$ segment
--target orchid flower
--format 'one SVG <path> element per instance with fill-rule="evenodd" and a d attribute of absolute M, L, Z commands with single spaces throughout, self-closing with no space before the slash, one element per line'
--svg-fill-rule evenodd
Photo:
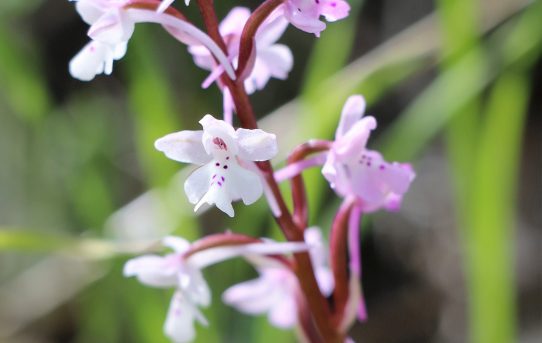
<path fill-rule="evenodd" d="M 413 170 L 409 164 L 403 164 L 395 162 L 387 163 L 378 152 L 366 149 L 366 144 L 372 130 L 376 128 L 376 119 L 371 116 L 362 117 L 366 105 L 362 96 L 351 96 L 345 103 L 335 138 L 322 170 L 323 175 L 330 183 L 335 192 L 344 197 L 351 195 L 357 197 L 364 213 L 376 211 L 382 208 L 389 210 L 399 210 L 403 194 L 407 191 L 415 176 Z"/>
<path fill-rule="evenodd" d="M 303 31 L 310 33 L 314 33 L 318 38 L 320 36 L 320 32 L 326 28 L 326 24 L 318 19 L 322 16 L 328 21 L 333 22 L 342 19 L 348 16 L 350 9 L 349 4 L 343 0 L 286 0 L 284 4 L 284 15 L 290 23 Z"/>
<path fill-rule="evenodd" d="M 161 288 L 175 288 L 176 290 L 172 298 L 164 327 L 164 333 L 175 342 L 189 342 L 195 338 L 195 320 L 206 327 L 208 324 L 206 319 L 199 309 L 201 307 L 208 307 L 211 302 L 211 293 L 201 271 L 204 267 L 238 256 L 255 256 L 269 254 L 281 254 L 306 250 L 306 246 L 302 243 L 286 243 L 264 242 L 215 247 L 200 251 L 186 257 L 186 254 L 192 246 L 188 241 L 178 237 L 168 236 L 161 241 L 164 246 L 171 248 L 173 252 L 164 256 L 154 255 L 145 255 L 127 261 L 124 267 L 124 275 L 128 277 L 135 276 L 142 283 L 149 286 Z"/>
<path fill-rule="evenodd" d="M 124 56 L 128 42 L 134 31 L 136 23 L 143 22 L 160 23 L 173 37 L 186 44 L 200 44 L 206 47 L 219 62 L 221 66 L 231 78 L 235 80 L 235 73 L 231 64 L 221 50 L 211 38 L 191 24 L 185 21 L 167 14 L 154 11 L 129 7 L 132 1 L 124 0 L 76 0 L 76 11 L 81 15 L 82 19 L 91 26 L 88 32 L 91 42 L 84 47 L 70 62 L 69 70 L 72 76 L 83 81 L 90 81 L 97 75 L 102 73 L 111 74 L 114 60 L 118 60 Z"/>
<path fill-rule="evenodd" d="M 236 130 L 224 121 L 216 119 L 210 115 L 206 115 L 199 123 L 203 126 L 203 131 L 182 131 L 166 135 L 155 142 L 156 149 L 165 153 L 168 158 L 185 163 L 191 163 L 201 166 L 190 175 L 184 185 L 185 192 L 190 202 L 195 205 L 195 212 L 205 203 L 210 205 L 215 204 L 218 208 L 233 218 L 234 212 L 231 202 L 240 199 L 247 205 L 254 203 L 261 195 L 263 190 L 261 177 L 255 172 L 250 170 L 249 164 L 255 161 L 267 161 L 277 154 L 276 136 L 258 129 L 250 130 L 241 128 Z"/>
<path fill-rule="evenodd" d="M 270 323 L 277 327 L 285 329 L 290 328 L 297 324 L 298 307 L 296 299 L 300 293 L 297 279 L 291 270 L 267 258 L 254 259 L 249 257 L 249 261 L 255 265 L 260 275 L 259 278 L 234 285 L 225 291 L 222 297 L 223 301 L 244 313 L 253 315 L 267 313 Z M 320 290 L 325 296 L 329 296 L 333 291 L 334 283 L 333 276 L 328 263 L 327 247 L 318 228 L 308 228 L 304 234 Z"/>
<path fill-rule="evenodd" d="M 270 78 L 286 79 L 293 65 L 293 55 L 287 46 L 275 43 L 282 35 L 287 27 L 288 23 L 277 11 L 265 20 L 256 33 L 255 42 L 254 66 L 244 83 L 247 93 L 251 94 L 264 88 Z M 244 7 L 234 7 L 220 24 L 219 30 L 226 43 L 229 57 L 233 64 L 237 65 L 241 35 L 244 27 L 251 14 L 249 9 Z M 221 65 L 217 65 L 209 51 L 206 47 L 199 45 L 191 45 L 188 50 L 193 56 L 195 64 L 204 69 L 212 72 L 202 85 L 205 88 L 218 79 L 224 70 Z"/>

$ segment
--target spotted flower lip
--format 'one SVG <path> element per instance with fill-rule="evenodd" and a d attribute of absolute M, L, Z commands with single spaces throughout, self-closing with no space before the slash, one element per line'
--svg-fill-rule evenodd
<path fill-rule="evenodd" d="M 323 175 L 330 183 L 332 188 L 340 195 L 344 197 L 351 195 L 355 196 L 359 199 L 363 212 L 367 213 L 381 209 L 398 210 L 402 201 L 402 197 L 407 191 L 411 183 L 415 177 L 415 173 L 410 165 L 394 162 L 390 163 L 385 161 L 379 152 L 366 149 L 366 145 L 371 132 L 376 128 L 376 120 L 370 116 L 363 117 L 366 105 L 362 96 L 351 96 L 345 103 L 335 138 L 322 170 Z"/>
<path fill-rule="evenodd" d="M 326 28 L 326 24 L 319 19 L 322 15 L 327 21 L 331 22 L 339 20 L 348 16 L 350 9 L 349 4 L 343 0 L 286 0 L 284 4 L 284 15 L 289 22 L 300 30 L 320 36 L 320 32 Z"/>
<path fill-rule="evenodd" d="M 208 285 L 203 276 L 201 270 L 206 267 L 237 256 L 253 256 L 273 254 L 283 254 L 307 250 L 307 246 L 303 243 L 294 243 L 290 242 L 280 243 L 265 241 L 234 246 L 220 246 L 207 249 L 193 254 L 188 257 L 184 255 L 192 246 L 189 242 L 180 237 L 168 236 L 161 241 L 163 245 L 172 249 L 172 252 L 163 256 L 157 255 L 145 255 L 134 258 L 126 262 L 123 273 L 127 277 L 135 277 L 142 283 L 151 287 L 168 288 L 175 288 L 175 292 L 172 298 L 164 326 L 164 332 L 175 342 L 189 342 L 195 338 L 195 321 L 203 325 L 208 326 L 206 318 L 200 311 L 199 307 L 208 307 L 211 303 L 211 293 Z"/>
<path fill-rule="evenodd" d="M 203 131 L 182 131 L 166 135 L 155 142 L 156 149 L 165 153 L 168 158 L 181 162 L 195 164 L 201 166 L 189 176 L 184 185 L 185 192 L 190 202 L 195 205 L 195 212 L 204 204 L 215 205 L 230 216 L 235 216 L 231 201 L 242 200 L 245 205 L 249 205 L 255 202 L 261 196 L 263 189 L 261 177 L 247 166 L 251 162 L 269 160 L 277 154 L 276 136 L 259 129 L 252 130 L 240 128 L 236 130 L 230 125 L 222 120 L 218 120 L 207 114 L 199 123 L 203 126 Z"/>
<path fill-rule="evenodd" d="M 277 327 L 285 329 L 295 326 L 297 322 L 298 308 L 296 297 L 300 291 L 296 277 L 291 271 L 282 265 L 264 257 L 256 258 L 247 258 L 257 269 L 260 275 L 258 278 L 237 284 L 227 289 L 222 296 L 223 301 L 244 313 L 254 315 L 267 313 L 270 323 Z M 315 270 L 315 274 L 320 290 L 326 297 L 332 293 L 334 286 L 334 279 L 329 265 L 327 248 L 321 232 L 317 227 L 305 229 L 305 241 L 309 248 L 309 253 Z"/>

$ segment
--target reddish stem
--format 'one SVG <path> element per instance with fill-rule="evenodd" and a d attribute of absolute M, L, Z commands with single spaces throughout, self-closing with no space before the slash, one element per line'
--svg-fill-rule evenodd
<path fill-rule="evenodd" d="M 334 305 L 333 321 L 335 326 L 339 326 L 348 300 L 349 294 L 348 256 L 347 258 L 348 244 L 348 233 L 350 214 L 355 203 L 355 199 L 351 197 L 347 197 L 343 202 L 334 219 L 331 232 L 330 251 L 331 263 L 335 284 L 333 295 Z"/>
<path fill-rule="evenodd" d="M 294 254 L 296 265 L 296 274 L 302 291 L 305 296 L 312 315 L 324 342 L 329 343 L 340 343 L 344 342 L 344 336 L 336 330 L 330 320 L 330 311 L 327 301 L 324 296 L 320 293 L 309 254 L 305 252 Z M 291 241 L 304 242 L 302 230 L 296 226 L 275 180 L 273 171 L 270 161 L 257 163 L 276 200 L 282 214 L 275 218 L 287 239 Z M 256 118 L 242 80 L 238 79 L 234 81 L 222 74 L 221 80 L 230 90 L 235 106 L 237 115 L 243 128 L 252 129 L 257 128 Z M 197 0 L 209 36 L 227 53 L 225 43 L 218 29 L 218 22 L 212 0 Z M 258 27 L 254 27 L 254 34 Z M 267 0 L 273 2 L 278 0 Z"/>
<path fill-rule="evenodd" d="M 308 219 L 308 203 L 306 197 L 306 190 L 303 178 L 301 174 L 299 174 L 291 179 L 291 185 L 294 211 L 293 216 L 295 222 L 300 228 L 304 229 L 307 227 Z M 295 148 L 290 154 L 287 160 L 287 164 L 292 164 L 304 159 L 309 155 L 320 152 L 329 150 L 331 144 L 329 141 L 317 140 L 311 140 Z"/>
<path fill-rule="evenodd" d="M 259 27 L 276 8 L 282 4 L 285 0 L 266 0 L 254 11 L 247 21 L 243 29 L 240 42 L 239 55 L 239 59 L 237 71 L 237 76 L 242 79 L 245 69 L 249 62 L 254 45 L 254 38 Z"/>

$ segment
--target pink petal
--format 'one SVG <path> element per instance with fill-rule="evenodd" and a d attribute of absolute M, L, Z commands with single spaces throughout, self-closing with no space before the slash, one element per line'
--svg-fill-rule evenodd
<path fill-rule="evenodd" d="M 384 205 L 388 196 L 391 194 L 403 195 L 408 189 L 411 182 L 414 178 L 414 173 L 398 163 L 386 163 L 378 152 L 367 150 L 362 156 L 360 160 L 355 162 L 351 167 L 352 171 L 352 182 L 353 192 L 369 205 L 373 204 Z"/>
<path fill-rule="evenodd" d="M 338 127 L 336 133 L 336 138 L 340 138 L 350 130 L 362 117 L 365 111 L 366 107 L 366 103 L 364 98 L 360 95 L 355 95 L 349 97 L 345 103 L 342 110 L 341 116 Z"/>
<path fill-rule="evenodd" d="M 275 172 L 274 176 L 277 182 L 281 182 L 292 178 L 298 175 L 307 169 L 315 166 L 319 166 L 323 164 L 327 159 L 327 152 L 316 155 L 310 158 L 306 159 L 290 164 L 283 168 Z"/>
<path fill-rule="evenodd" d="M 280 15 L 279 11 L 276 10 L 267 18 L 265 22 L 261 25 L 256 34 L 256 41 L 259 46 L 264 47 L 270 46 L 280 39 L 287 27 L 289 23 L 284 17 Z"/>
<path fill-rule="evenodd" d="M 321 14 L 325 17 L 327 21 L 332 22 L 342 19 L 348 16 L 350 9 L 350 5 L 346 1 L 342 0 L 320 0 L 323 1 L 320 8 Z"/>
<path fill-rule="evenodd" d="M 238 6 L 231 9 L 227 15 L 221 22 L 219 26 L 219 30 L 222 35 L 225 36 L 230 34 L 241 35 L 243 29 L 246 22 L 250 16 L 250 9 L 243 7 Z"/>
<path fill-rule="evenodd" d="M 275 304 L 269 313 L 269 322 L 277 327 L 285 329 L 293 327 L 297 322 L 297 305 L 294 298 L 293 294 L 285 294 L 282 298 L 275 302 Z"/>
<path fill-rule="evenodd" d="M 281 44 L 277 44 L 271 46 L 264 49 L 258 50 L 258 57 L 266 66 L 271 76 L 275 78 L 282 79 L 286 79 L 293 66 L 293 56 L 291 50 L 286 46 Z"/>
<path fill-rule="evenodd" d="M 275 293 L 276 284 L 271 283 L 266 279 L 261 277 L 256 279 L 237 284 L 229 288 L 223 293 L 222 298 L 223 302 L 231 306 L 244 313 L 251 314 L 258 314 L 267 312 L 272 306 L 276 299 L 271 295 Z"/>

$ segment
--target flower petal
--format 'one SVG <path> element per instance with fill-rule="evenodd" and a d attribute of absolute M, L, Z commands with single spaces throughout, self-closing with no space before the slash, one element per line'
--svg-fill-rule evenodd
<path fill-rule="evenodd" d="M 376 129 L 376 122 L 375 117 L 369 116 L 363 118 L 355 123 L 348 131 L 334 142 L 333 147 L 334 151 L 343 161 L 352 159 L 358 157 L 361 150 L 364 150 L 372 130 Z"/>
<path fill-rule="evenodd" d="M 190 163 L 200 165 L 206 164 L 211 160 L 211 156 L 205 151 L 202 142 L 203 131 L 192 131 L 186 130 L 169 134 L 155 141 L 155 148 L 165 154 L 169 158 L 173 160 L 185 163 Z"/>
<path fill-rule="evenodd" d="M 327 21 L 332 22 L 342 19 L 348 16 L 350 9 L 350 5 L 346 1 L 342 0 L 321 0 L 324 2 L 320 6 L 321 15 L 323 15 Z"/>
<path fill-rule="evenodd" d="M 249 314 L 257 314 L 264 313 L 270 310 L 276 299 L 271 295 L 275 293 L 275 284 L 271 283 L 266 279 L 262 277 L 237 284 L 227 289 L 222 295 L 223 302 L 235 308 L 241 312 Z"/>
<path fill-rule="evenodd" d="M 269 313 L 268 317 L 271 324 L 275 325 L 277 327 L 285 329 L 293 327 L 297 322 L 297 305 L 293 296 L 293 294 L 285 294 L 278 302 L 277 300 Z"/>
<path fill-rule="evenodd" d="M 203 137 L 202 139 L 205 150 L 208 154 L 212 154 L 215 156 L 225 154 L 236 155 L 238 151 L 238 147 L 236 141 L 236 133 L 232 126 L 226 123 L 225 121 L 215 119 L 212 115 L 207 114 L 199 121 L 203 128 Z"/>
<path fill-rule="evenodd" d="M 155 255 L 145 255 L 130 260 L 126 262 L 123 272 L 126 277 L 136 276 L 139 281 L 144 284 L 155 287 L 174 287 L 177 283 L 177 276 L 178 268 L 180 265 L 174 255 L 167 255 L 163 257 Z"/>
<path fill-rule="evenodd" d="M 271 76 L 278 79 L 286 79 L 293 66 L 293 56 L 291 50 L 285 45 L 279 44 L 274 45 L 264 49 L 258 50 L 258 59 L 261 59 L 265 64 Z"/>
<path fill-rule="evenodd" d="M 239 156 L 245 160 L 254 161 L 264 161 L 269 160 L 278 154 L 278 148 L 276 140 L 276 135 L 266 132 L 260 129 L 256 129 L 250 130 L 241 128 L 236 131 L 238 137 L 237 141 L 239 148 Z"/>
<path fill-rule="evenodd" d="M 109 11 L 99 18 L 89 29 L 88 34 L 92 39 L 113 45 L 123 42 L 127 42 L 133 34 L 135 28 L 135 24 L 124 11 L 116 10 L 118 11 Z"/>
<path fill-rule="evenodd" d="M 237 6 L 232 8 L 225 18 L 220 22 L 219 29 L 221 35 L 224 36 L 232 34 L 241 36 L 242 31 L 244 26 L 251 14 L 250 9 L 246 7 Z"/>
<path fill-rule="evenodd" d="M 364 98 L 360 95 L 353 95 L 348 98 L 343 107 L 338 127 L 336 133 L 336 138 L 340 138 L 345 134 L 353 127 L 355 123 L 359 121 L 364 113 L 366 108 L 366 103 Z"/>
<path fill-rule="evenodd" d="M 384 205 L 388 196 L 392 194 L 402 195 L 406 192 L 415 176 L 411 169 L 405 167 L 398 163 L 387 163 L 378 152 L 366 150 L 359 161 L 355 161 L 352 167 L 352 187 L 355 194 L 359 196 L 362 200 L 370 204 Z"/>
<path fill-rule="evenodd" d="M 106 9 L 98 3 L 94 1 L 81 0 L 76 2 L 75 6 L 78 13 L 87 24 L 91 25 L 99 19 L 104 13 Z"/>
<path fill-rule="evenodd" d="M 184 184 L 184 189 L 190 203 L 197 204 L 209 190 L 209 183 L 212 171 L 211 169 L 211 165 L 207 164 L 195 170 L 187 179 Z"/>
<path fill-rule="evenodd" d="M 255 255 L 279 255 L 302 251 L 306 251 L 308 248 L 305 243 L 297 242 L 286 242 L 282 243 L 272 242 L 265 242 L 261 243 L 253 243 L 236 246 L 225 246 L 209 249 L 193 254 L 187 259 L 187 263 L 197 269 L 202 269 L 206 267 L 231 258 L 246 255 L 246 256 Z"/>
<path fill-rule="evenodd" d="M 113 46 L 97 41 L 91 41 L 69 62 L 69 72 L 73 77 L 82 81 L 90 81 L 97 75 L 105 72 L 110 75 L 113 62 L 114 59 L 119 59 L 124 55 L 121 53 L 126 51 L 126 42 L 117 46 Z"/>
<path fill-rule="evenodd" d="M 278 41 L 288 26 L 289 22 L 283 17 L 280 9 L 273 12 L 265 21 L 259 28 L 256 34 L 256 44 L 262 47 L 266 47 L 271 45 Z"/>
<path fill-rule="evenodd" d="M 194 319 L 193 307 L 183 296 L 179 290 L 173 294 L 166 320 L 164 324 L 164 333 L 176 343 L 186 342 L 190 342 L 194 339 L 196 334 L 194 324 Z"/>
<path fill-rule="evenodd" d="M 201 206 L 205 204 L 214 205 L 219 209 L 230 216 L 230 217 L 234 217 L 234 210 L 232 206 L 232 201 L 235 199 L 232 199 L 228 192 L 216 186 L 214 187 L 210 187 L 208 191 L 203 196 L 199 202 L 195 205 L 194 211 L 197 212 Z"/>
<path fill-rule="evenodd" d="M 263 192 L 262 180 L 256 173 L 234 164 L 231 164 L 228 190 L 233 200 L 241 199 L 245 205 L 249 205 L 257 201 L 261 196 Z"/>
<path fill-rule="evenodd" d="M 190 248 L 190 243 L 186 240 L 180 237 L 172 236 L 167 236 L 162 239 L 162 243 L 163 245 L 172 249 L 177 253 L 183 253 Z"/>

